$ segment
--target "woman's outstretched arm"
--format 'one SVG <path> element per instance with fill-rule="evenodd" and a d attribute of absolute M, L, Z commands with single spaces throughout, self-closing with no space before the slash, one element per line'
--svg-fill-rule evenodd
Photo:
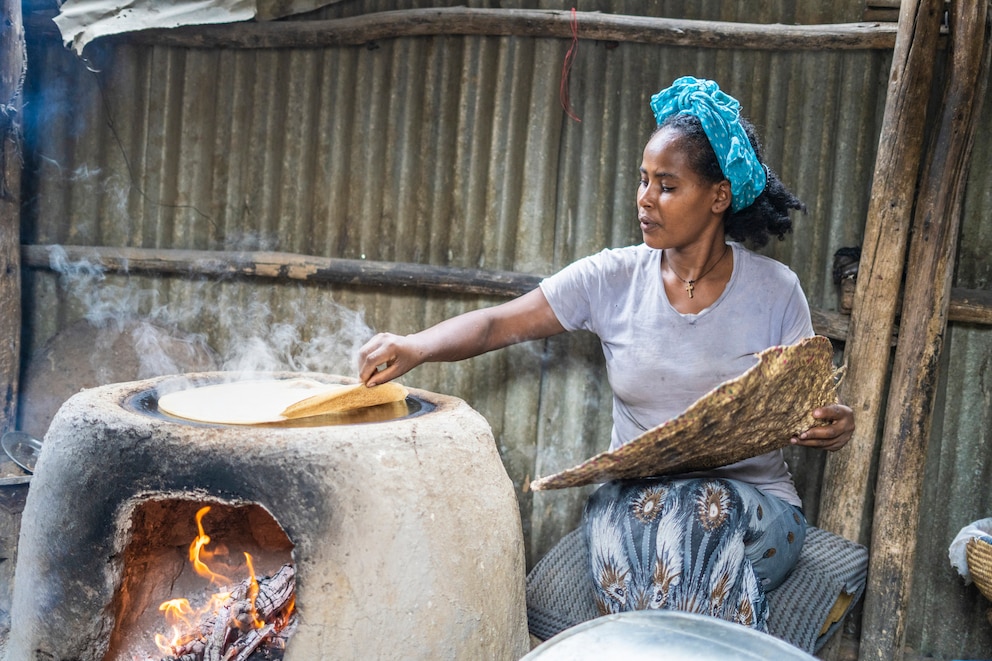
<path fill-rule="evenodd" d="M 516 343 L 548 337 L 565 331 L 539 287 L 530 292 L 508 302 L 492 307 L 471 311 L 444 321 L 415 334 L 400 336 L 389 333 L 379 333 L 361 348 L 359 356 L 359 377 L 370 387 L 396 378 L 425 362 L 449 362 L 469 358 Z"/>

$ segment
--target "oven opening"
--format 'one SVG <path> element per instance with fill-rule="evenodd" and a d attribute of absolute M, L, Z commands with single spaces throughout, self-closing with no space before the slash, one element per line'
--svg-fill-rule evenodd
<path fill-rule="evenodd" d="M 114 627 L 105 661 L 117 661 L 181 659 L 187 661 L 216 658 L 241 660 L 280 659 L 295 627 L 295 571 L 292 542 L 270 513 L 256 503 L 226 503 L 219 500 L 155 496 L 138 500 L 119 527 L 126 539 L 120 558 L 120 584 L 113 597 Z"/>

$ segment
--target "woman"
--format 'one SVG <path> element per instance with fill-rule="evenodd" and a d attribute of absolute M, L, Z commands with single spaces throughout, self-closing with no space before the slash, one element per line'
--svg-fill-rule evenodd
<path fill-rule="evenodd" d="M 791 230 L 790 210 L 805 208 L 761 162 L 760 147 L 749 124 L 739 117 L 739 104 L 711 82 L 684 76 L 651 99 L 658 127 L 644 148 L 636 199 L 643 244 L 602 252 L 573 263 L 531 292 L 502 305 L 466 313 L 409 336 L 377 334 L 360 351 L 360 377 L 370 386 L 398 377 L 423 362 L 460 360 L 516 343 L 583 328 L 597 334 L 601 340 L 614 399 L 611 450 L 681 412 L 716 385 L 743 373 L 756 362 L 755 354 L 771 346 L 791 344 L 813 334 L 809 310 L 797 277 L 786 266 L 743 248 L 742 240 L 758 246 Z M 805 536 L 806 522 L 781 450 L 704 473 L 608 483 L 591 496 L 583 515 L 600 613 L 647 608 L 669 608 L 706 613 L 766 631 L 767 607 L 764 594 L 781 582 L 794 565 Z M 801 433 L 792 443 L 834 451 L 846 444 L 854 429 L 852 409 L 837 403 L 811 412 L 823 424 Z"/>

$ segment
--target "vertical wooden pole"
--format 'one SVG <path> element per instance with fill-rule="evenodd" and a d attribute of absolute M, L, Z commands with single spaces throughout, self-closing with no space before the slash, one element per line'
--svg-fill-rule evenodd
<path fill-rule="evenodd" d="M 990 51 L 989 0 L 954 0 L 951 12 L 951 54 L 940 119 L 925 166 L 912 227 L 912 238 L 908 261 L 900 333 L 893 367 L 880 454 L 869 571 L 861 643 L 861 659 L 883 661 L 901 659 L 917 544 L 921 489 L 946 324 L 965 187 L 978 119 L 988 83 Z"/>
<path fill-rule="evenodd" d="M 20 134 L 21 93 L 26 66 L 24 34 L 20 0 L 0 0 L 0 103 L 0 433 L 12 427 L 15 419 L 20 362 L 21 305 L 20 254 L 20 189 L 22 158 Z"/>
<path fill-rule="evenodd" d="M 847 373 L 839 391 L 843 401 L 854 409 L 857 429 L 847 448 L 827 457 L 822 490 L 819 526 L 849 539 L 867 544 L 871 522 L 868 515 L 870 467 L 875 454 L 890 359 L 890 348 L 905 259 L 909 227 L 919 172 L 925 123 L 944 0 L 903 0 L 887 93 L 855 296 L 846 348 Z"/>

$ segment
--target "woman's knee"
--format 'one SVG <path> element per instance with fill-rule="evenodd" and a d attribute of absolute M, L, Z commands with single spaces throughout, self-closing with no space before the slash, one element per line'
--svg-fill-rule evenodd
<path fill-rule="evenodd" d="M 807 524 L 804 516 L 799 508 L 779 501 L 783 507 L 774 507 L 772 512 L 765 512 L 753 536 L 747 540 L 745 551 L 765 591 L 774 590 L 783 582 L 798 560 L 805 539 Z"/>

